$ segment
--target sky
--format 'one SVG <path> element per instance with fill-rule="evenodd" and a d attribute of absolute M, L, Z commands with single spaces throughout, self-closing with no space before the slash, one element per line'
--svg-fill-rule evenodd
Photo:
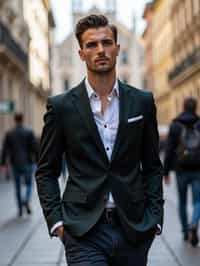
<path fill-rule="evenodd" d="M 143 11 L 146 3 L 151 1 L 149 0 L 117 0 L 117 19 L 131 29 L 133 18 L 133 14 L 135 14 L 137 22 L 136 27 L 139 34 L 143 32 L 145 26 L 145 22 L 142 18 Z M 52 8 L 55 21 L 56 25 L 56 29 L 55 34 L 56 42 L 60 42 L 65 39 L 65 37 L 72 31 L 72 27 L 71 0 L 51 0 Z M 84 9 L 87 10 L 94 4 L 103 11 L 105 8 L 105 0 L 82 0 Z"/>

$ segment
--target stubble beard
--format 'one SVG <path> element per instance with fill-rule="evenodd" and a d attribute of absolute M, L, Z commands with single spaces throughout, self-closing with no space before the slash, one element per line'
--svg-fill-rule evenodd
<path fill-rule="evenodd" d="M 92 67 L 88 65 L 87 66 L 88 71 L 97 75 L 103 75 L 101 76 L 107 75 L 111 73 L 112 73 L 116 66 L 116 62 L 112 62 L 114 63 L 110 66 L 108 66 L 104 68 L 102 67 L 103 68 L 98 68 Z"/>

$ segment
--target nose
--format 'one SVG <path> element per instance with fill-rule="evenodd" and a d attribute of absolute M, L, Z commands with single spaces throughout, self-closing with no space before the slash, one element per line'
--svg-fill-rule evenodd
<path fill-rule="evenodd" d="M 98 43 L 98 53 L 104 53 L 105 52 L 104 47 L 102 43 Z"/>

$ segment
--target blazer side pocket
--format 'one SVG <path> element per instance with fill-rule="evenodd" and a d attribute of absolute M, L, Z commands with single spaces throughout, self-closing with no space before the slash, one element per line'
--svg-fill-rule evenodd
<path fill-rule="evenodd" d="M 140 222 L 144 214 L 144 212 L 146 205 L 146 198 L 143 190 L 138 190 L 136 191 L 131 193 L 130 198 L 128 204 L 128 215 L 130 219 L 134 222 Z"/>
<path fill-rule="evenodd" d="M 84 192 L 80 191 L 72 190 L 68 190 L 68 191 L 64 193 L 63 197 L 63 201 L 66 202 L 82 203 L 86 203 L 88 200 L 88 194 Z"/>

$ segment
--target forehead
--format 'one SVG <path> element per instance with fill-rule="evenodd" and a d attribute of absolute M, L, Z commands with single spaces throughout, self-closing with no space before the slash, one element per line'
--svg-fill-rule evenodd
<path fill-rule="evenodd" d="M 84 42 L 93 41 L 97 41 L 105 38 L 114 39 L 113 33 L 110 27 L 108 26 L 105 27 L 93 28 L 92 28 L 85 31 L 82 35 L 82 41 Z"/>

